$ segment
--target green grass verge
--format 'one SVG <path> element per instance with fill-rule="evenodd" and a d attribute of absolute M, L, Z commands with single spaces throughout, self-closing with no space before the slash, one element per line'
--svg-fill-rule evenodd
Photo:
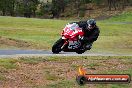
<path fill-rule="evenodd" d="M 14 59 L 0 59 L 0 67 L 3 67 L 7 69 L 16 69 L 17 67 L 16 62 L 18 61 Z"/>
<path fill-rule="evenodd" d="M 74 80 L 76 79 L 72 79 L 70 80 L 63 80 L 59 82 L 47 85 L 48 86 L 44 86 L 44 87 L 49 88 L 86 88 L 90 87 L 97 88 L 131 88 L 132 84 L 89 84 L 82 86 L 77 85 L 76 81 Z M 101 57 L 71 57 L 73 58 L 68 57 L 58 58 L 57 60 L 57 57 L 53 57 L 52 56 L 51 61 L 60 61 L 61 58 L 61 61 L 65 61 L 66 60 L 67 62 L 67 59 L 69 63 L 71 59 L 71 61 L 77 60 L 79 59 L 80 61 L 85 59 L 86 60 L 93 60 L 88 64 L 86 66 L 86 64 L 83 66 L 92 68 L 97 67 L 98 67 L 102 64 L 99 63 L 101 59 L 102 60 L 107 60 L 105 61 L 113 59 L 117 59 L 122 61 L 122 64 L 130 65 L 131 63 L 132 57 L 124 56 L 112 57 L 114 56 L 110 57 L 103 57 L 99 56 Z M 132 75 L 132 69 L 128 68 L 126 69 L 128 70 L 119 70 L 121 69 L 117 70 L 110 70 L 102 71 L 102 70 L 95 74 L 128 74 Z M 73 68 L 78 68 L 79 66 L 74 65 Z M 99 62 L 94 61 L 94 60 L 98 60 Z M 42 87 L 37 87 L 40 88 Z M 105 68 L 105 65 L 104 66 Z"/>
<path fill-rule="evenodd" d="M 0 73 L 0 81 L 6 81 L 6 77 Z"/>
<path fill-rule="evenodd" d="M 89 56 L 71 57 L 61 57 L 57 56 L 55 57 L 21 57 L 17 59 L 0 59 L 0 70 L 1 68 L 0 80 L 3 83 L 8 81 L 6 75 L 7 75 L 11 72 L 17 73 L 17 71 L 17 70 L 22 72 L 21 73 L 17 75 L 15 80 L 20 77 L 17 77 L 18 76 L 19 76 L 24 79 L 21 80 L 25 81 L 31 81 L 31 83 L 29 82 L 28 84 L 29 86 L 23 84 L 22 86 L 26 87 L 39 88 L 85 88 L 89 87 L 98 88 L 131 88 L 132 86 L 131 82 L 130 84 L 90 84 L 82 86 L 80 86 L 77 84 L 75 79 L 76 73 L 72 73 L 73 70 L 73 72 L 77 71 L 78 67 L 81 65 L 88 69 L 88 72 L 91 73 L 91 72 L 97 74 L 128 74 L 132 75 L 132 57 L 130 56 L 104 56 L 106 57 L 100 56 Z M 74 74 L 72 78 L 68 78 L 66 77 L 69 76 L 64 74 L 68 72 L 71 71 L 71 74 Z M 43 82 L 41 81 L 47 81 L 45 82 L 49 84 L 42 84 Z M 27 79 L 27 78 L 24 78 L 26 74 L 26 76 L 28 76 L 28 80 Z M 24 71 L 23 75 L 19 75 Z M 58 74 L 62 74 L 63 76 L 58 75 Z M 60 65 L 60 68 L 57 67 Z M 68 65 L 66 68 L 65 65 Z M 91 69 L 91 68 L 95 68 L 96 69 Z M 34 70 L 38 70 L 37 72 Z M 11 77 L 12 77 L 11 73 L 10 76 Z M 37 68 L 37 69 L 34 68 L 38 67 Z M 70 70 L 67 69 L 71 68 L 70 69 Z M 8 78 L 9 80 L 11 79 L 9 78 Z M 44 78 L 46 80 L 43 80 Z M 19 64 L 21 65 L 16 65 Z M 30 70 L 28 69 L 31 68 Z M 30 76 L 29 74 L 30 71 Z M 40 75 L 41 77 L 38 76 Z M 15 70 L 16 72 L 14 72 Z M 36 78 L 37 76 L 37 80 Z M 40 77 L 40 81 L 39 79 Z M 43 79 L 41 79 L 42 77 Z M 3 85 L 2 83 L 1 85 Z M 12 67 L 13 66 L 15 67 Z M 4 68 L 6 69 L 3 69 Z M 103 69 L 104 68 L 106 69 Z M 29 70 L 26 70 L 27 69 Z M 32 76 L 33 75 L 35 76 Z M 38 84 L 35 84 L 36 83 Z"/>
<path fill-rule="evenodd" d="M 112 22 L 114 22 L 112 21 L 117 22 L 132 22 L 132 18 L 131 15 L 132 17 L 132 12 L 125 12 L 119 15 L 114 16 L 111 18 L 105 21 Z"/>
<path fill-rule="evenodd" d="M 130 88 L 132 87 L 128 84 L 89 84 L 82 86 L 77 85 L 76 82 L 76 81 L 71 80 L 73 81 L 69 80 L 64 80 L 60 82 L 59 83 L 47 85 L 45 88 L 92 88 L 90 87 L 95 88 Z M 44 88 L 42 87 L 37 87 L 40 88 Z"/>
<path fill-rule="evenodd" d="M 64 80 L 55 84 L 50 84 L 45 87 L 47 88 L 69 88 L 76 87 L 77 88 L 76 82 L 72 80 Z"/>
<path fill-rule="evenodd" d="M 16 17 L 18 18 L 12 17 L 0 17 L 0 35 L 5 37 L 10 38 L 27 41 L 37 45 L 39 47 L 34 48 L 51 50 L 51 48 L 53 44 L 60 36 L 60 34 L 66 23 L 71 22 L 71 21 L 62 20 L 42 19 L 26 18 L 22 18 Z M 131 12 L 126 12 L 128 13 L 124 13 L 118 16 L 115 16 L 107 20 L 102 21 L 98 21 L 97 24 L 99 27 L 101 32 L 99 38 L 93 45 L 93 47 L 90 52 L 104 52 L 117 53 L 121 53 L 132 54 L 132 37 L 131 39 L 132 33 L 132 25 L 130 24 L 123 24 L 117 22 L 121 22 L 131 22 L 132 19 Z M 3 45 L 4 48 L 14 48 L 10 46 L 6 46 Z M 116 22 L 118 23 L 114 23 L 112 22 Z"/>
<path fill-rule="evenodd" d="M 31 19 L 33 18 L 29 19 L 25 18 L 4 17 L 0 17 L 0 35 L 3 36 L 4 36 L 8 38 L 12 38 L 20 40 L 24 40 L 26 41 L 33 42 L 40 45 L 41 46 L 45 45 L 45 48 L 46 46 L 48 50 L 50 48 L 52 44 L 55 39 L 59 39 L 58 38 L 60 34 L 61 30 L 68 21 L 56 20 L 42 19 L 44 20 L 40 19 Z"/>
<path fill-rule="evenodd" d="M 40 57 L 36 59 L 37 58 L 32 58 L 28 59 L 30 58 L 21 57 L 20 59 L 19 57 L 19 61 L 26 64 L 38 64 L 39 62 L 43 62 L 48 61 L 44 58 L 42 58 Z"/>

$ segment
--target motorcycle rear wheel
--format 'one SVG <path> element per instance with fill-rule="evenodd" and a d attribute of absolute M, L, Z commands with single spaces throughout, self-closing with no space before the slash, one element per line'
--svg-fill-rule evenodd
<path fill-rule="evenodd" d="M 57 53 L 61 52 L 61 47 L 63 46 L 64 42 L 64 41 L 61 37 L 60 39 L 56 41 L 52 47 L 52 52 L 55 54 L 59 54 Z"/>
<path fill-rule="evenodd" d="M 76 52 L 77 54 L 81 54 L 85 52 L 85 50 L 77 50 Z"/>

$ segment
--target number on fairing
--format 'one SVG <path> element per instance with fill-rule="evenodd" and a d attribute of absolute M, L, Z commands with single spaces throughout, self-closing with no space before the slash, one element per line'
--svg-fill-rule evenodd
<path fill-rule="evenodd" d="M 68 47 L 69 49 L 73 49 L 78 48 L 80 44 L 79 43 L 78 41 L 69 41 L 69 46 Z"/>

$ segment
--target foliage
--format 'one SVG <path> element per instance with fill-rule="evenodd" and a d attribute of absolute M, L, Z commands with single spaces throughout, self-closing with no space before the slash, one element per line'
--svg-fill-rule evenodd
<path fill-rule="evenodd" d="M 46 2 L 42 0 L 0 0 L 0 15 L 6 16 L 4 15 L 11 16 L 16 16 L 33 17 L 42 17 L 46 15 L 48 16 L 49 14 L 49 18 L 57 18 L 61 16 L 61 14 L 65 12 L 65 9 L 69 8 L 69 9 L 73 10 L 72 12 L 74 13 L 74 9 L 76 11 L 75 14 L 79 15 L 77 16 L 80 17 L 84 17 L 85 11 L 88 8 L 84 6 L 90 3 L 91 4 L 102 5 L 105 7 L 103 8 L 109 8 L 109 10 L 122 10 L 127 6 L 129 5 L 130 7 L 132 4 L 132 2 L 129 0 L 53 0 L 51 1 L 47 0 L 47 2 Z M 45 18 L 47 18 L 46 16 Z"/>
<path fill-rule="evenodd" d="M 0 11 L 2 11 L 2 15 L 4 15 L 8 14 L 13 15 L 14 13 L 14 9 L 15 5 L 13 4 L 15 4 L 15 0 L 0 0 Z"/>
<path fill-rule="evenodd" d="M 35 17 L 35 12 L 39 3 L 39 1 L 37 0 L 0 0 L 0 11 L 1 11 L 3 16 L 6 15 L 12 15 L 10 16 L 18 15 L 23 16 L 24 15 L 26 17 L 30 17 L 32 12 L 32 16 L 33 14 Z"/>

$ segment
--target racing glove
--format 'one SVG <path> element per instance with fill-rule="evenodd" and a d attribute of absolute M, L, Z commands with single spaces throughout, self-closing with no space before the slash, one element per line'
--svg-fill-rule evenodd
<path fill-rule="evenodd" d="M 84 41 L 84 39 L 85 41 L 84 36 L 79 36 L 79 40 L 82 41 Z"/>

